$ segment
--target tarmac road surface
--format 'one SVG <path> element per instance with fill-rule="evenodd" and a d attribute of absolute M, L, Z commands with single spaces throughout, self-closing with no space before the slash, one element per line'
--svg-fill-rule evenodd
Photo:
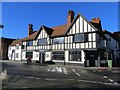
<path fill-rule="evenodd" d="M 120 89 L 120 80 L 118 76 L 120 76 L 120 75 L 119 71 L 99 70 L 95 69 L 91 70 L 83 68 L 77 67 L 71 67 L 60 65 L 59 66 L 57 65 L 40 66 L 38 65 L 28 65 L 24 63 L 12 62 L 3 62 L 2 65 L 2 71 L 7 70 L 7 74 L 8 78 L 4 84 L 3 82 L 2 88 L 3 90 L 10 89 L 23 89 L 27 90 L 31 89 L 52 88 L 68 88 L 85 89 L 101 89 L 106 88 L 113 89 L 111 88 Z"/>

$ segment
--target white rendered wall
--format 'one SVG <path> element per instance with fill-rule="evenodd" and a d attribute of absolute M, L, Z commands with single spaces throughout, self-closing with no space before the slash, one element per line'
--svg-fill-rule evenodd
<path fill-rule="evenodd" d="M 9 46 L 10 49 L 8 49 L 8 56 L 9 60 L 15 60 L 15 52 L 13 53 L 13 57 L 12 55 L 12 51 L 15 50 L 15 46 Z M 12 56 L 12 57 L 11 58 L 11 56 Z"/>
<path fill-rule="evenodd" d="M 32 60 L 39 60 L 39 52 L 37 52 L 33 51 L 33 56 Z"/>
<path fill-rule="evenodd" d="M 83 64 L 85 60 L 85 53 L 82 49 L 81 52 L 81 58 Z"/>
<path fill-rule="evenodd" d="M 69 51 L 65 51 L 65 62 L 68 62 L 69 60 Z"/>
<path fill-rule="evenodd" d="M 22 53 L 22 60 L 26 60 L 26 52 L 24 50 Z"/>
<path fill-rule="evenodd" d="M 45 52 L 45 61 L 50 61 L 52 58 L 52 51 L 48 52 Z"/>
<path fill-rule="evenodd" d="M 17 45 L 15 46 L 19 48 L 17 49 L 15 49 L 15 60 L 21 60 L 22 58 L 21 59 L 22 55 L 22 49 L 21 45 Z M 18 54 L 18 57 L 16 57 L 16 54 Z"/>

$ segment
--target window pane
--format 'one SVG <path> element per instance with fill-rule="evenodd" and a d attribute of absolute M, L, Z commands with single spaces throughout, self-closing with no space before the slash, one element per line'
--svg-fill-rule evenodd
<path fill-rule="evenodd" d="M 81 61 L 81 51 L 69 51 L 69 61 Z"/>
<path fill-rule="evenodd" d="M 33 41 L 27 41 L 26 44 L 28 46 L 33 46 Z"/>
<path fill-rule="evenodd" d="M 88 34 L 82 34 L 84 33 L 80 34 L 82 33 L 78 34 L 75 34 L 74 37 L 74 42 L 81 42 L 88 41 Z"/>
<path fill-rule="evenodd" d="M 52 58 L 54 60 L 64 60 L 64 51 L 56 51 L 52 52 L 52 54 L 53 55 Z"/>
<path fill-rule="evenodd" d="M 31 57 L 32 59 L 33 55 L 33 52 L 26 52 L 26 58 Z"/>
<path fill-rule="evenodd" d="M 74 37 L 74 42 L 83 42 L 84 41 L 84 37 L 83 34 L 75 34 Z"/>
<path fill-rule="evenodd" d="M 47 40 L 45 39 L 39 39 L 38 41 L 38 45 L 46 45 L 47 44 Z"/>
<path fill-rule="evenodd" d="M 60 37 L 58 38 L 54 38 L 53 40 L 53 44 L 59 44 L 64 43 L 64 37 Z"/>

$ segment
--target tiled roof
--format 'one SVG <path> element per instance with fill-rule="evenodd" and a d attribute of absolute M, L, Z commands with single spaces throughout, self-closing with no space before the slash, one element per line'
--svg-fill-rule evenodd
<path fill-rule="evenodd" d="M 15 46 L 17 44 L 22 45 L 22 41 L 26 38 L 22 38 L 20 39 L 14 40 L 11 44 L 11 46 Z"/>
<path fill-rule="evenodd" d="M 110 31 L 104 30 L 103 31 L 104 34 L 108 34 L 115 40 L 119 42 L 120 42 L 120 36 L 117 35 L 120 35 L 120 33 L 117 34 L 109 32 Z"/>
<path fill-rule="evenodd" d="M 28 37 L 23 40 L 24 41 L 34 40 L 36 36 L 38 33 L 38 31 L 34 31 L 33 34 L 32 34 Z"/>
<path fill-rule="evenodd" d="M 15 46 L 17 44 L 22 45 L 22 41 L 34 40 L 38 32 L 39 31 L 34 31 L 36 32 L 32 32 L 34 33 L 32 34 L 28 37 L 15 40 L 11 43 L 11 46 Z"/>
<path fill-rule="evenodd" d="M 51 36 L 59 36 L 64 35 L 65 31 L 66 33 L 67 28 L 67 24 L 59 26 L 57 26 L 53 27 L 52 29 L 54 30 Z"/>

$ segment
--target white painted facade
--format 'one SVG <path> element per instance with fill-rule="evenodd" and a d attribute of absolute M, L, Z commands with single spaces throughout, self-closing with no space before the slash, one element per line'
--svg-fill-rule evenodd
<path fill-rule="evenodd" d="M 8 51 L 8 58 L 11 60 L 21 60 L 22 58 L 22 49 L 21 45 L 17 44 L 15 45 L 17 46 L 9 46 Z"/>

